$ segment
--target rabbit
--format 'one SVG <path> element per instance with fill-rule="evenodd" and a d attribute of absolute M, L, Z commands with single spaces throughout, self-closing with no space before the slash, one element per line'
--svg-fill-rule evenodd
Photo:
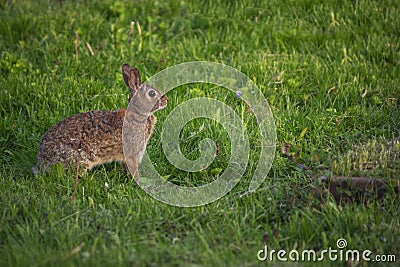
<path fill-rule="evenodd" d="M 131 68 L 128 64 L 122 64 L 122 71 L 123 79 L 130 91 L 129 98 L 130 108 L 111 111 L 91 111 L 74 115 L 63 120 L 52 127 L 42 136 L 37 155 L 37 164 L 32 168 L 35 175 L 42 171 L 48 173 L 52 165 L 60 162 L 64 168 L 73 167 L 78 169 L 81 176 L 87 171 L 98 165 L 116 161 L 122 163 L 123 167 L 128 167 L 135 178 L 139 178 L 138 164 L 140 163 L 148 142 L 152 134 L 157 120 L 153 113 L 166 107 L 169 98 L 157 89 L 141 83 L 139 71 L 135 68 Z M 127 142 L 127 150 L 123 152 L 123 140 Z M 123 126 L 126 134 L 123 138 Z M 124 158 L 124 152 L 129 156 Z"/>

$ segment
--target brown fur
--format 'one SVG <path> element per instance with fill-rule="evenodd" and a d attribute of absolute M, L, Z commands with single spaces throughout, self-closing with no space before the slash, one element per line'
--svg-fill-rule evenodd
<path fill-rule="evenodd" d="M 132 69 L 129 65 L 123 64 L 122 71 L 124 80 L 130 91 L 129 99 L 130 103 L 128 110 L 122 109 L 111 111 L 92 111 L 74 115 L 61 121 L 49 129 L 43 136 L 40 143 L 37 156 L 37 164 L 33 169 L 35 174 L 41 170 L 48 172 L 51 166 L 59 162 L 66 168 L 71 166 L 80 169 L 82 173 L 98 165 L 115 161 L 125 163 L 122 138 L 129 144 L 126 152 L 129 156 L 126 163 L 135 176 L 139 176 L 138 167 L 157 120 L 153 113 L 167 105 L 168 98 L 161 91 L 140 83 L 140 75 L 137 69 Z M 122 136 L 123 125 L 126 136 Z M 150 91 L 156 96 L 150 98 Z M 126 115 L 125 127 L 123 121 Z"/>

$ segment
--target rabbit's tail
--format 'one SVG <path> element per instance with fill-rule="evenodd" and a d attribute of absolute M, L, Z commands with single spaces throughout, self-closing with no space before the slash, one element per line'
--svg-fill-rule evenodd
<path fill-rule="evenodd" d="M 39 170 L 37 166 L 36 165 L 32 167 L 32 171 L 35 176 L 39 174 Z"/>

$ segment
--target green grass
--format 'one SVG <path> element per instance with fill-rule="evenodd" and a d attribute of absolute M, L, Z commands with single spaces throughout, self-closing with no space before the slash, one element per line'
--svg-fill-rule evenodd
<path fill-rule="evenodd" d="M 399 128 L 400 124 L 400 1 L 394 1 L 286 1 L 203 1 L 196 4 L 176 1 L 4 1 L 0 2 L 0 114 L 0 174 L 1 180 L 0 203 L 0 266 L 48 265 L 217 266 L 254 266 L 267 264 L 257 260 L 257 252 L 267 244 L 270 249 L 320 249 L 336 248 L 336 239 L 346 238 L 349 249 L 371 250 L 374 254 L 394 254 L 400 261 L 400 205 L 398 196 L 390 190 L 382 200 L 369 199 L 364 203 L 340 204 L 331 199 L 320 203 L 311 193 L 316 178 L 322 176 L 366 176 L 384 179 L 398 179 L 400 172 Z M 240 70 L 257 84 L 269 102 L 276 121 L 277 152 L 267 180 L 255 193 L 244 195 L 258 160 L 256 121 L 250 114 L 244 122 L 248 130 L 252 151 L 246 174 L 232 192 L 212 204 L 195 208 L 181 208 L 165 205 L 151 198 L 123 173 L 118 163 L 96 168 L 80 179 L 75 200 L 70 200 L 74 190 L 75 175 L 72 170 L 65 171 L 55 167 L 48 176 L 34 177 L 31 171 L 41 135 L 53 124 L 72 114 L 97 109 L 115 109 L 126 106 L 128 92 L 123 82 L 120 69 L 123 62 L 138 68 L 145 79 L 165 68 L 181 62 L 203 60 L 224 63 Z M 209 120 L 195 120 L 182 130 L 181 145 L 186 156 L 192 159 L 198 157 L 197 144 L 204 137 L 213 138 L 221 147 L 221 154 L 206 171 L 189 175 L 173 167 L 159 151 L 162 122 L 176 105 L 196 96 L 208 96 L 224 101 L 240 113 L 244 106 L 227 91 L 213 86 L 195 84 L 181 87 L 168 93 L 169 100 L 168 109 L 158 112 L 159 123 L 148 148 L 148 153 L 163 175 L 170 175 L 175 183 L 198 184 L 215 179 L 219 169 L 224 169 L 229 159 L 230 145 L 224 129 Z M 281 146 L 291 144 L 291 152 L 297 161 L 309 167 L 319 167 L 319 171 L 303 171 L 281 153 Z M 95 55 L 90 54 L 86 42 L 92 46 Z M 78 54 L 75 50 L 76 37 L 78 41 Z"/>

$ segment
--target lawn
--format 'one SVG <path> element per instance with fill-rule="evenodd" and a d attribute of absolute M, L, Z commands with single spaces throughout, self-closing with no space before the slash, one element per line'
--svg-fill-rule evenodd
<path fill-rule="evenodd" d="M 379 255 L 400 261 L 400 204 L 398 191 L 400 165 L 400 1 L 296 1 L 201 1 L 194 3 L 179 1 L 49 1 L 0 0 L 0 114 L 0 266 L 87 266 L 226 266 L 263 266 L 271 264 L 271 260 L 260 261 L 256 255 L 267 246 L 269 250 L 314 250 L 319 257 L 325 249 L 337 249 L 337 239 L 346 239 L 348 250 L 371 251 L 371 260 L 378 260 Z M 183 154 L 192 161 L 200 156 L 198 148 L 200 140 L 211 137 L 217 145 L 219 153 L 207 170 L 188 174 L 170 163 L 160 149 L 163 122 L 178 105 L 196 97 L 208 97 L 222 101 L 240 114 L 249 136 L 250 148 L 249 163 L 241 180 L 230 193 L 210 204 L 189 208 L 171 206 L 155 200 L 145 192 L 115 163 L 97 167 L 80 178 L 77 185 L 74 171 L 55 166 L 48 175 L 34 176 L 31 171 L 41 136 L 55 123 L 73 114 L 93 110 L 112 110 L 127 106 L 128 92 L 121 74 L 121 64 L 126 63 L 138 68 L 144 80 L 168 67 L 188 61 L 208 61 L 226 64 L 241 71 L 257 85 L 269 103 L 276 125 L 276 154 L 265 182 L 251 194 L 247 190 L 260 156 L 260 135 L 255 117 L 244 103 L 228 90 L 212 84 L 195 83 L 182 86 L 168 92 L 168 107 L 156 113 L 159 121 L 146 151 L 161 174 L 175 184 L 196 185 L 208 183 L 218 178 L 228 164 L 231 148 L 229 137 L 223 127 L 210 119 L 198 118 L 187 124 L 180 133 L 179 143 Z M 320 199 L 313 193 L 323 177 L 368 177 L 388 183 L 382 196 L 366 191 L 360 200 L 351 189 L 346 192 L 346 201 L 340 201 L 326 194 Z M 325 257 L 325 264 L 354 266 L 358 262 L 342 260 L 332 261 Z M 362 264 L 373 265 L 380 263 L 363 260 Z M 273 263 L 280 264 L 275 254 Z"/>

